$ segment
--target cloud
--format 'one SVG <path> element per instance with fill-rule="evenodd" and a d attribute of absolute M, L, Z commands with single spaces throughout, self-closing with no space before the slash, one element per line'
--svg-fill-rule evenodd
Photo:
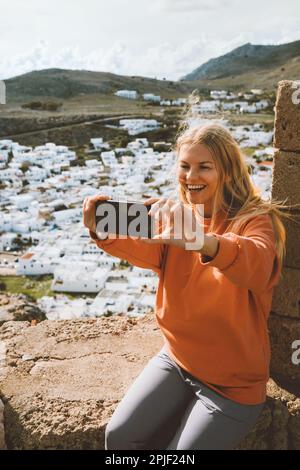
<path fill-rule="evenodd" d="M 155 0 L 155 7 L 165 12 L 176 13 L 176 12 L 183 13 L 191 13 L 195 11 L 201 11 L 214 10 L 220 8 L 224 6 L 229 6 L 230 4 L 234 4 L 237 0 Z"/>
<path fill-rule="evenodd" d="M 59 50 L 55 53 L 50 53 L 48 44 L 42 41 L 29 52 L 10 59 L 0 58 L 0 78 L 4 79 L 31 71 L 49 68 L 82 69 L 115 73 L 123 75 L 136 75 L 171 79 L 175 80 L 186 74 L 206 60 L 215 52 L 215 43 L 209 41 L 205 35 L 201 35 L 199 40 L 189 40 L 175 47 L 172 42 L 165 42 L 137 52 L 120 42 L 116 42 L 108 49 L 98 49 L 84 55 L 78 47 L 66 47 Z"/>
<path fill-rule="evenodd" d="M 78 47 L 65 47 L 55 52 L 50 52 L 48 42 L 40 41 L 36 47 L 24 54 L 6 59 L 0 56 L 0 79 L 5 79 L 31 71 L 49 68 L 82 69 L 94 71 L 109 72 L 122 75 L 135 75 L 163 79 L 176 80 L 192 71 L 211 58 L 217 57 L 225 54 L 247 42 L 258 43 L 254 33 L 249 31 L 238 35 L 227 41 L 215 35 L 199 34 L 198 38 L 185 41 L 176 45 L 172 42 L 166 41 L 156 45 L 136 51 L 119 41 L 112 44 L 110 48 L 99 48 L 84 54 Z M 261 37 L 260 43 L 270 43 L 269 37 Z M 297 39 L 284 34 L 285 42 Z"/>

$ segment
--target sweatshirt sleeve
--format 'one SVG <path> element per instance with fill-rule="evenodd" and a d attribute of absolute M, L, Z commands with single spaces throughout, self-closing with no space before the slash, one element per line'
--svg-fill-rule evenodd
<path fill-rule="evenodd" d="M 140 239 L 134 239 L 129 237 L 122 239 L 118 238 L 114 239 L 99 240 L 94 232 L 90 231 L 90 235 L 99 248 L 100 248 L 111 255 L 126 260 L 130 263 L 136 266 L 147 269 L 151 269 L 159 275 L 161 271 L 162 263 L 166 245 L 164 244 L 149 244 Z"/>
<path fill-rule="evenodd" d="M 279 282 L 281 269 L 279 259 L 275 247 L 275 238 L 271 219 L 269 215 L 256 216 L 248 222 L 241 236 L 231 232 L 222 235 L 213 233 L 219 239 L 219 248 L 217 253 L 214 258 L 210 258 L 204 255 L 200 254 L 200 261 L 202 265 L 215 267 L 227 277 L 232 282 L 255 292 L 261 292 L 272 288 Z"/>

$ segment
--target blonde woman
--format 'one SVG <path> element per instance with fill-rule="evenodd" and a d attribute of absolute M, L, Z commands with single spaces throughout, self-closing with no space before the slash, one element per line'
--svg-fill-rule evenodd
<path fill-rule="evenodd" d="M 149 362 L 131 386 L 117 407 L 106 429 L 105 449 L 234 449 L 254 426 L 259 416 L 266 398 L 266 386 L 269 376 L 270 346 L 267 325 L 274 286 L 279 282 L 285 247 L 285 230 L 280 218 L 286 215 L 280 202 L 264 201 L 251 181 L 244 158 L 237 143 L 226 128 L 216 124 L 185 130 L 176 142 L 176 172 L 179 189 L 179 202 L 168 199 L 148 200 L 144 204 L 152 204 L 151 213 L 157 216 L 164 214 L 157 236 L 148 240 L 129 238 L 122 239 L 110 238 L 103 240 L 97 237 L 95 225 L 95 202 L 100 199 L 110 199 L 106 195 L 87 198 L 84 203 L 84 223 L 100 248 L 139 267 L 151 269 L 160 276 L 156 299 L 156 318 L 164 339 L 164 347 Z M 205 233 L 200 247 L 186 249 L 187 243 L 184 232 L 181 239 L 174 235 L 174 215 L 179 208 L 192 210 L 196 229 Z M 201 204 L 205 206 L 201 222 L 194 209 Z"/>

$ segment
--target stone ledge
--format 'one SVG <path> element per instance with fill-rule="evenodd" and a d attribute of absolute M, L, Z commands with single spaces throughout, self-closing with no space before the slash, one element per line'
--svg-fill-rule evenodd
<path fill-rule="evenodd" d="M 4 404 L 5 432 L 7 449 L 103 449 L 105 427 L 116 406 L 132 382 L 149 360 L 162 347 L 163 341 L 154 314 L 137 319 L 132 319 L 122 316 L 94 319 L 84 319 L 65 321 L 44 321 L 33 327 L 27 322 L 9 321 L 0 328 L 0 339 L 2 346 L 2 355 L 0 359 L 0 392 Z M 275 449 L 300 448 L 300 399 L 283 389 L 271 379 L 268 386 L 268 400 L 255 428 L 240 445 L 240 449 Z"/>
<path fill-rule="evenodd" d="M 9 449 L 85 449 L 104 448 L 104 430 L 113 409 L 125 393 L 127 388 L 146 363 L 163 345 L 163 340 L 153 315 L 136 320 L 123 316 L 104 317 L 97 319 L 83 319 L 67 321 L 45 321 L 33 326 L 28 322 L 12 321 L 4 323 L 0 330 L 0 348 L 2 352 L 0 359 L 0 392 L 4 405 L 6 443 Z"/>

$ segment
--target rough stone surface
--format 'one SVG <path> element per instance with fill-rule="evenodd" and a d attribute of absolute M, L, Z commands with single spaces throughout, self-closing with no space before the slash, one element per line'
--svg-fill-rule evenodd
<path fill-rule="evenodd" d="M 254 428 L 248 435 L 237 449 L 265 450 L 269 449 L 274 450 L 287 450 L 289 449 L 296 450 L 300 449 L 299 443 L 300 433 L 299 419 L 300 415 L 300 392 L 296 395 L 286 390 L 280 386 L 280 382 L 276 383 L 273 379 L 270 379 L 267 386 L 267 397 L 266 404 Z"/>
<path fill-rule="evenodd" d="M 293 317 L 300 319 L 300 270 L 286 267 L 283 267 L 282 271 L 282 275 L 281 279 L 279 283 L 274 289 L 272 302 L 272 306 L 271 311 L 279 315 Z"/>
<path fill-rule="evenodd" d="M 300 176 L 300 154 L 279 150 L 274 155 L 274 166 L 272 182 L 272 199 L 276 199 L 283 200 L 287 198 L 286 204 L 300 204 L 300 184 L 299 186 Z M 300 205 L 299 205 L 298 209 L 300 209 Z M 300 129 L 300 122 L 299 127 Z"/>
<path fill-rule="evenodd" d="M 157 353 L 164 343 L 154 315 L 150 315 L 137 319 L 120 316 L 95 319 L 84 319 L 64 321 L 45 321 L 33 326 L 28 322 L 6 322 L 0 329 L 0 339 L 2 346 L 2 357 L 0 354 L 0 393 L 5 406 L 5 436 L 8 449 L 103 449 L 105 427 L 116 406 L 132 382 L 153 355 Z M 300 400 L 297 396 L 283 389 L 271 379 L 268 385 L 268 399 L 256 426 L 240 445 L 240 449 L 274 449 L 299 448 L 300 434 L 299 424 Z M 161 442 L 161 437 L 157 435 L 157 442 Z"/>
<path fill-rule="evenodd" d="M 25 321 L 29 321 L 33 320 L 37 321 L 41 321 L 46 319 L 46 315 L 37 305 L 30 301 L 26 295 L 22 294 L 14 294 L 10 295 L 6 294 L 0 294 L 0 325 L 7 321 L 16 320 Z"/>
<path fill-rule="evenodd" d="M 286 256 L 284 262 L 285 266 L 286 266 L 300 270 L 300 251 L 299 247 L 300 233 L 300 211 L 292 211 L 293 220 L 285 219 L 283 221 L 285 227 L 286 233 Z"/>
<path fill-rule="evenodd" d="M 272 312 L 270 316 L 268 325 L 271 343 L 271 363 L 270 365 L 271 373 L 284 379 L 294 382 L 294 386 L 300 388 L 300 353 L 296 353 L 300 348 L 300 320 L 277 315 Z M 299 344 L 295 344 L 298 340 Z"/>
<path fill-rule="evenodd" d="M 0 401 L 0 450 L 5 450 L 6 448 L 5 438 L 4 429 L 4 406 L 1 400 Z"/>
<path fill-rule="evenodd" d="M 300 151 L 300 134 L 299 130 L 300 122 L 300 82 L 285 80 L 280 82 L 279 81 L 275 109 L 275 123 L 274 146 L 283 150 L 292 151 Z"/>
<path fill-rule="evenodd" d="M 0 339 L 5 344 L 6 356 L 0 371 L 0 391 L 5 407 L 5 430 L 7 447 L 15 449 L 85 449 L 104 448 L 104 429 L 113 410 L 124 394 L 131 383 L 146 363 L 161 347 L 164 342 L 153 316 L 137 320 L 120 316 L 95 319 L 67 321 L 45 321 L 33 326 L 26 322 L 5 322 L 0 329 Z"/>

